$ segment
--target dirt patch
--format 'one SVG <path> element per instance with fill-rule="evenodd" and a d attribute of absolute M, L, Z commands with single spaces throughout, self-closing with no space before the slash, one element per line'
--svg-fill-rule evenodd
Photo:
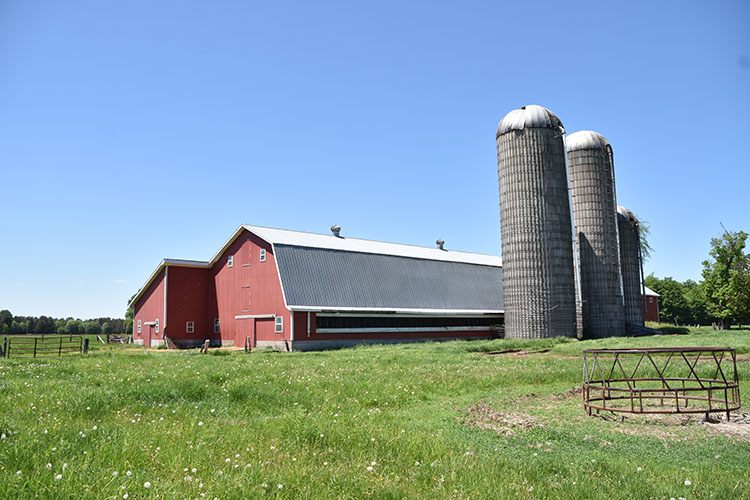
<path fill-rule="evenodd" d="M 538 418 L 530 415 L 513 412 L 504 412 L 498 411 L 485 404 L 479 404 L 468 408 L 464 417 L 458 417 L 458 421 L 465 425 L 472 427 L 491 430 L 499 434 L 507 436 L 512 436 L 518 433 L 533 428 L 546 426 Z"/>
<path fill-rule="evenodd" d="M 712 414 L 708 421 L 703 415 L 665 415 L 659 414 L 645 415 L 617 414 L 604 411 L 598 413 L 594 412 L 590 417 L 584 416 L 576 420 L 597 419 L 612 422 L 611 430 L 625 434 L 649 436 L 662 440 L 667 448 L 669 441 L 684 441 L 694 439 L 704 430 L 712 434 L 721 434 L 737 441 L 750 442 L 750 413 L 744 412 L 733 412 L 728 420 L 723 414 Z"/>
<path fill-rule="evenodd" d="M 548 353 L 551 349 L 532 350 L 516 349 L 503 349 L 505 350 L 481 352 L 477 354 L 485 356 L 488 355 L 502 355 L 518 357 L 525 357 L 531 354 L 535 354 Z"/>
<path fill-rule="evenodd" d="M 735 439 L 739 441 L 750 441 L 750 413 L 744 412 L 735 412 L 730 414 L 730 418 L 728 420 L 725 415 L 715 414 L 711 417 L 711 420 L 702 422 L 708 431 L 714 433 L 719 433 Z"/>
<path fill-rule="evenodd" d="M 569 390 L 562 393 L 555 394 L 549 395 L 546 399 L 553 401 L 568 400 L 566 399 L 577 398 L 582 397 L 583 390 L 583 386 L 575 386 Z"/>

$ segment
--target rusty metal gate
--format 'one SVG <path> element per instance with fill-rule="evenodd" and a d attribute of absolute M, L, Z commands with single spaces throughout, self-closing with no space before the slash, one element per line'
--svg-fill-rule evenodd
<path fill-rule="evenodd" d="M 41 337 L 9 336 L 5 343 L 4 353 L 6 357 L 31 357 L 35 358 L 44 357 L 58 357 L 67 354 L 82 353 L 84 350 L 84 343 L 82 337 L 76 336 Z"/>

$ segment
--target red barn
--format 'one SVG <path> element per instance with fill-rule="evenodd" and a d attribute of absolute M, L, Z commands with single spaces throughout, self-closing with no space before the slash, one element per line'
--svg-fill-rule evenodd
<path fill-rule="evenodd" d="M 503 323 L 502 260 L 496 256 L 341 237 L 338 232 L 326 235 L 243 225 L 230 238 L 210 261 L 164 259 L 131 302 L 134 309 L 134 340 L 149 347 L 170 340 L 180 347 L 194 347 L 209 339 L 212 345 L 274 347 L 284 350 L 312 350 L 375 342 L 400 342 L 465 338 L 492 338 Z"/>
<path fill-rule="evenodd" d="M 659 306 L 658 302 L 659 298 L 659 294 L 649 288 L 644 286 L 644 290 L 645 294 L 642 298 L 643 314 L 644 321 L 659 322 Z"/>

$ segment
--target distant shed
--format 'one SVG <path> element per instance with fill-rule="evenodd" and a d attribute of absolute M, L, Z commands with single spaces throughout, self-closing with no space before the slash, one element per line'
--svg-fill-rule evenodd
<path fill-rule="evenodd" d="M 643 317 L 645 321 L 659 322 L 659 294 L 649 288 L 644 286 L 645 295 L 642 297 L 643 311 Z"/>

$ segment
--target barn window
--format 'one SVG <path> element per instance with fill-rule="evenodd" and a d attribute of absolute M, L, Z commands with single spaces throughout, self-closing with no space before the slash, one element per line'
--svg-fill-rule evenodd
<path fill-rule="evenodd" d="M 445 329 L 452 330 L 489 330 L 493 327 L 503 325 L 503 319 L 498 317 L 456 317 L 444 316 L 422 317 L 411 317 L 369 316 L 326 316 L 316 315 L 316 329 L 332 333 L 338 331 L 349 331 L 353 330 L 365 332 L 372 331 L 402 331 L 411 330 L 420 331 L 441 330 Z"/>
<path fill-rule="evenodd" d="M 158 317 L 155 321 L 154 326 L 155 324 L 155 333 L 159 333 L 159 320 Z"/>
<path fill-rule="evenodd" d="M 139 333 L 140 334 L 142 330 L 142 326 L 140 318 L 137 322 L 137 333 Z"/>
<path fill-rule="evenodd" d="M 266 251 L 265 249 L 261 249 L 260 252 L 260 262 L 265 262 L 266 260 Z"/>
<path fill-rule="evenodd" d="M 653 303 L 653 297 L 649 297 L 649 303 Z"/>
<path fill-rule="evenodd" d="M 228 267 L 232 267 L 233 265 L 233 255 L 229 255 L 228 258 Z"/>
<path fill-rule="evenodd" d="M 186 324 L 186 333 L 190 334 L 194 333 L 194 321 L 187 321 Z"/>
<path fill-rule="evenodd" d="M 220 320 L 219 318 L 215 318 L 214 323 L 214 333 L 220 333 Z"/>
<path fill-rule="evenodd" d="M 282 333 L 283 331 L 283 317 L 279 316 L 278 315 L 275 319 L 275 332 L 278 333 Z"/>

